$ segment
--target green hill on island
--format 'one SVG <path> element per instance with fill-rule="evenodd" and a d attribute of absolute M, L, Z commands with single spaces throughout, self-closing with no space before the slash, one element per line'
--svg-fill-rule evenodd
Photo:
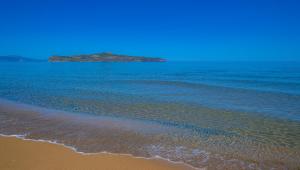
<path fill-rule="evenodd" d="M 51 62 L 165 62 L 166 60 L 162 58 L 155 58 L 139 56 L 132 56 L 116 54 L 105 52 L 102 53 L 90 54 L 77 55 L 69 56 L 53 56 L 49 57 L 48 61 Z"/>

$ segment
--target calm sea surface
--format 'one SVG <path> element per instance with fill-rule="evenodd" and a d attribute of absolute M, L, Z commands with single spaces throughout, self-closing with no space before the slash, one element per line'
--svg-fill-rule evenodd
<path fill-rule="evenodd" d="M 91 153 L 104 151 L 116 153 L 128 153 L 136 156 L 149 157 L 159 156 L 174 161 L 180 161 L 196 167 L 207 167 L 211 169 L 296 169 L 300 167 L 300 63 L 294 62 L 177 62 L 155 63 L 48 63 L 0 63 L 0 133 L 8 135 L 18 134 L 33 139 L 42 139 L 54 141 L 75 147 L 78 151 Z"/>

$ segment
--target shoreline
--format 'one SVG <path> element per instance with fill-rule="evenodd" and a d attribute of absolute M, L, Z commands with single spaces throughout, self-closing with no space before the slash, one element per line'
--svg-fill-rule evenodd
<path fill-rule="evenodd" d="M 144 169 L 166 170 L 170 169 L 179 170 L 191 170 L 195 168 L 183 163 L 170 161 L 159 157 L 150 158 L 136 157 L 129 154 L 119 154 L 106 152 L 94 153 L 87 153 L 77 152 L 75 148 L 66 145 L 45 140 L 39 140 L 27 139 L 20 135 L 6 135 L 0 134 L 0 169 L 28 169 L 32 170 L 37 169 L 67 169 L 71 168 L 80 169 L 110 169 L 114 170 L 123 169 L 137 170 Z"/>
<path fill-rule="evenodd" d="M 189 152 L 181 151 L 179 147 L 167 148 L 154 148 L 160 145 L 150 145 L 156 142 L 162 143 L 161 137 L 156 141 L 151 141 L 151 136 L 156 134 L 168 132 L 174 132 L 173 129 L 162 129 L 155 124 L 139 124 L 140 122 L 136 120 L 131 120 L 115 118 L 111 118 L 107 116 L 96 117 L 93 115 L 71 114 L 71 112 L 50 109 L 0 98 L 1 122 L 0 131 L 0 136 L 8 136 L 18 138 L 25 141 L 46 143 L 54 145 L 59 145 L 83 156 L 105 155 L 120 156 L 126 156 L 130 158 L 136 158 L 150 161 L 159 160 L 172 165 L 183 165 L 184 169 L 208 169 L 222 166 L 226 169 L 242 169 L 245 167 L 255 167 L 258 169 L 261 167 L 278 167 L 283 169 L 290 166 L 297 168 L 297 152 L 289 152 L 289 148 L 281 147 L 271 147 L 272 154 L 283 156 L 290 153 L 296 157 L 288 157 L 283 160 L 271 156 L 267 158 L 276 158 L 267 160 L 263 154 L 260 158 L 248 159 L 247 155 L 234 155 L 234 157 L 228 154 L 224 156 L 217 153 L 225 153 L 223 152 L 207 152 L 210 146 L 198 147 L 202 150 L 195 149 L 196 152 Z M 176 155 L 179 148 L 179 154 L 191 153 L 200 157 L 187 157 L 190 155 Z M 139 134 L 150 133 L 149 137 L 139 136 Z M 141 148 L 146 148 L 144 152 L 134 152 Z M 266 162 L 266 165 L 259 166 L 260 161 Z M 226 149 L 228 147 L 214 145 L 211 147 L 222 147 Z M 158 151 L 167 151 L 167 155 Z M 87 134 L 85 137 L 77 134 Z M 8 169 L 6 168 L 1 168 L 1 160 L 0 162 L 0 169 Z M 2 146 L 0 142 L 0 154 Z M 252 148 L 253 145 L 247 145 Z M 134 147 L 129 147 L 133 145 L 134 143 Z M 113 147 L 120 147 L 116 149 Z M 151 131 L 147 131 L 149 128 Z M 152 132 L 155 134 L 150 134 Z"/>
<path fill-rule="evenodd" d="M 44 137 L 36 138 L 31 138 L 30 136 L 31 132 L 26 132 L 24 131 L 20 133 L 13 132 L 5 133 L 3 130 L 3 133 L 0 133 L 0 137 L 14 137 L 26 141 L 39 142 L 57 145 L 59 145 L 69 149 L 77 153 L 85 156 L 88 155 L 92 155 L 103 154 L 127 156 L 133 158 L 143 159 L 148 160 L 159 160 L 170 164 L 181 165 L 190 169 L 200 169 L 198 168 L 186 163 L 181 161 L 175 161 L 156 155 L 147 156 L 133 155 L 131 153 L 115 152 L 110 152 L 110 150 L 102 149 L 101 151 L 95 150 L 97 151 L 83 151 L 79 148 L 70 144 L 66 144 L 65 142 L 60 140 L 43 138 Z M 93 122 L 95 119 L 93 115 L 70 114 L 70 112 L 63 111 L 54 109 L 45 108 L 24 103 L 18 101 L 14 101 L 2 98 L 0 98 L 0 110 L 9 113 L 29 113 L 29 116 L 38 116 L 57 119 L 55 118 L 71 118 L 75 121 L 80 121 L 84 120 L 84 123 L 89 122 Z M 107 125 L 113 125 L 117 123 L 119 127 L 122 122 L 129 120 L 125 119 L 121 121 L 117 118 L 104 116 L 97 121 L 101 120 L 105 128 L 107 123 Z M 133 128 L 132 125 L 134 124 L 130 124 L 130 126 L 126 126 L 127 121 L 122 127 L 123 129 L 129 128 Z M 140 121 L 135 121 L 134 125 L 139 125 Z M 83 115 L 86 119 L 81 119 Z M 153 124 L 148 124 L 151 125 L 151 129 Z"/>

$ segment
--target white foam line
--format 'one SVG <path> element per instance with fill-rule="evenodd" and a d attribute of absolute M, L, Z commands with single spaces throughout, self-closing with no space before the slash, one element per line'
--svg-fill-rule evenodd
<path fill-rule="evenodd" d="M 92 155 L 105 154 L 116 155 L 120 155 L 129 156 L 133 158 L 143 159 L 150 160 L 158 159 L 169 162 L 173 164 L 180 164 L 187 167 L 197 170 L 206 170 L 206 168 L 197 168 L 181 161 L 173 161 L 169 159 L 161 157 L 162 156 L 156 155 L 154 156 L 149 158 L 143 157 L 135 156 L 131 154 L 117 153 L 113 153 L 105 151 L 93 153 L 87 153 L 79 151 L 74 147 L 66 145 L 62 143 L 58 143 L 57 141 L 46 140 L 40 139 L 32 139 L 26 138 L 27 136 L 27 134 L 20 135 L 10 135 L 0 134 L 0 137 L 13 137 L 24 140 L 25 141 L 41 142 L 53 144 L 62 146 L 66 148 L 70 149 L 75 152 L 82 155 Z"/>

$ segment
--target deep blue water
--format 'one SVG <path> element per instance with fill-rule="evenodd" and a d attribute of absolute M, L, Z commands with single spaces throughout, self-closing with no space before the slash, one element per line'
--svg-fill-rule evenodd
<path fill-rule="evenodd" d="M 294 151 L 300 149 L 300 62 L 177 62 L 155 63 L 44 63 L 0 63 L 0 98 L 6 99 L 50 109 L 54 109 L 96 116 L 105 116 L 145 122 L 154 122 L 158 125 L 176 127 L 185 131 L 178 133 L 176 140 L 166 137 L 160 142 L 165 144 L 163 153 L 162 144 L 151 144 L 152 149 L 144 150 L 142 155 L 159 155 L 170 159 L 187 161 L 191 159 L 190 164 L 201 167 L 206 165 L 199 163 L 204 158 L 182 155 L 173 158 L 169 153 L 173 146 L 178 149 L 182 146 L 193 149 L 192 153 L 205 146 L 204 150 L 213 153 L 222 150 L 219 154 L 230 153 L 244 155 L 236 159 L 240 159 L 247 154 L 245 160 L 255 160 L 255 154 L 262 155 L 260 160 L 281 160 L 281 156 L 286 158 L 284 166 L 300 166 L 293 160 L 300 157 L 299 153 Z M 178 142 L 189 134 L 189 139 L 193 138 L 193 141 Z M 275 150 L 282 147 L 287 151 Z M 112 150 L 116 152 L 126 152 L 122 150 Z M 10 126 L 3 126 L 2 131 Z M 136 152 L 132 147 L 130 153 Z M 2 121 L 6 122 L 6 114 Z M 262 167 L 267 166 L 262 163 Z"/>

